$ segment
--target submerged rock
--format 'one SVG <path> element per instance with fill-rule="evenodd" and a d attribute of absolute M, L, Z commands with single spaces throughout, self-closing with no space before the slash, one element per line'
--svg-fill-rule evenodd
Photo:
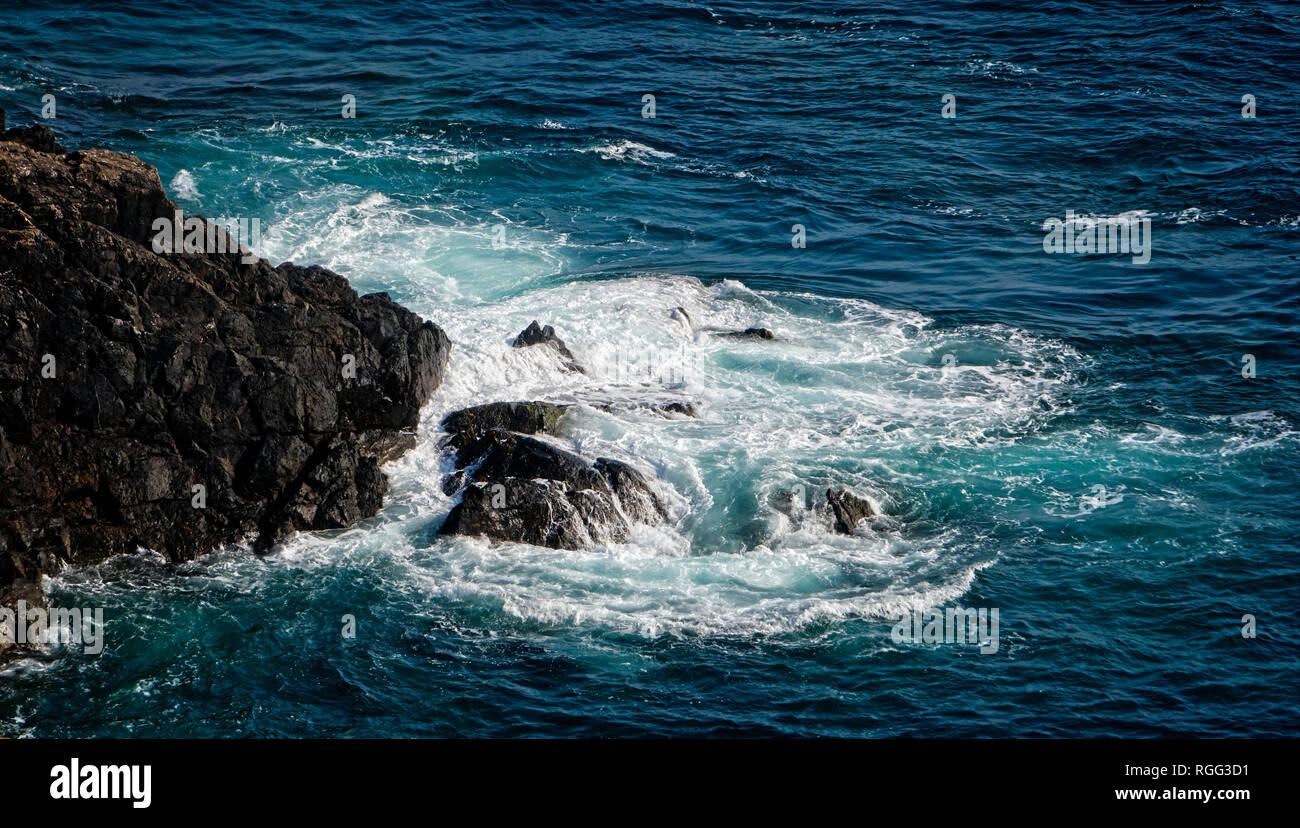
<path fill-rule="evenodd" d="M 802 518 L 806 509 L 802 494 L 802 492 L 793 490 L 778 490 L 771 493 L 768 498 L 768 504 L 777 511 L 794 520 L 798 520 Z"/>
<path fill-rule="evenodd" d="M 476 535 L 552 548 L 581 549 L 628 540 L 632 523 L 662 524 L 669 514 L 648 476 L 626 463 L 604 457 L 592 461 L 524 433 L 502 427 L 479 428 L 490 422 L 517 424 L 533 433 L 552 433 L 560 416 L 549 403 L 502 403 L 455 412 L 444 419 L 444 426 L 453 431 L 448 444 L 455 448 L 454 472 L 443 487 L 448 494 L 463 490 L 462 499 L 449 514 L 440 532 L 446 534 Z"/>
<path fill-rule="evenodd" d="M 549 325 L 544 327 L 540 326 L 537 320 L 533 320 L 515 339 L 511 346 L 515 348 L 529 347 L 536 345 L 548 345 L 556 349 L 560 355 L 565 368 L 571 372 L 586 373 L 564 342 L 556 333 L 553 327 Z"/>
<path fill-rule="evenodd" d="M 65 153 L 40 128 L 6 131 L 0 141 L 0 481 L 0 585 L 38 578 L 65 562 L 86 563 L 145 547 L 179 561 L 249 536 L 261 552 L 294 530 L 340 528 L 376 513 L 388 484 L 378 465 L 413 446 L 419 410 L 442 380 L 451 347 L 445 334 L 381 293 L 358 297 L 343 277 L 323 268 L 241 261 L 241 252 L 159 254 L 152 245 L 156 221 L 177 215 L 154 168 L 132 156 L 99 150 Z M 222 233 L 197 216 L 207 239 Z"/>
<path fill-rule="evenodd" d="M 851 534 L 861 520 L 876 514 L 870 502 L 856 496 L 845 490 L 828 489 L 826 493 L 827 499 L 835 520 L 834 525 L 835 530 L 843 534 Z"/>
<path fill-rule="evenodd" d="M 714 336 L 725 338 L 775 340 L 775 335 L 770 329 L 759 327 L 752 327 L 744 330 L 736 331 L 730 331 L 712 332 Z"/>
<path fill-rule="evenodd" d="M 611 413 L 646 411 L 663 416 L 678 415 L 695 418 L 699 416 L 699 405 L 690 399 L 672 399 L 634 398 L 625 400 L 609 401 L 590 400 L 584 402 L 594 408 Z"/>
<path fill-rule="evenodd" d="M 826 489 L 826 501 L 814 504 L 806 503 L 802 487 L 794 490 L 778 489 L 768 496 L 767 505 L 796 523 L 812 520 L 823 526 L 829 525 L 834 531 L 843 534 L 851 534 L 863 519 L 878 515 L 871 502 L 842 489 Z"/>

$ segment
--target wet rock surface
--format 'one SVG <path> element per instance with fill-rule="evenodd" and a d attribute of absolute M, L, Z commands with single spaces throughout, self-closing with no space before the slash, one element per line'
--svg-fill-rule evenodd
<path fill-rule="evenodd" d="M 530 325 L 518 334 L 512 343 L 512 347 L 519 348 L 542 345 L 554 348 L 559 354 L 566 369 L 572 372 L 586 373 L 585 369 L 580 365 L 565 343 L 556 333 L 551 325 L 541 326 L 537 320 L 533 320 Z"/>
<path fill-rule="evenodd" d="M 668 400 L 666 401 L 638 401 L 603 403 L 592 403 L 593 407 L 613 413 L 629 411 L 646 411 L 664 416 L 677 415 L 695 418 L 699 418 L 699 405 L 693 401 L 687 400 Z"/>
<path fill-rule="evenodd" d="M 682 416 L 696 418 L 700 416 L 700 407 L 698 402 L 685 396 L 665 393 L 638 393 L 632 392 L 617 396 L 600 393 L 586 393 L 563 398 L 557 402 L 564 405 L 579 404 L 610 413 L 648 413 L 671 418 Z"/>
<path fill-rule="evenodd" d="M 104 151 L 64 152 L 44 126 L 0 135 L 0 493 L 0 587 L 22 580 L 33 582 L 67 562 L 89 563 L 144 547 L 179 561 L 250 536 L 262 552 L 294 530 L 342 528 L 377 512 L 388 484 L 378 465 L 412 447 L 419 409 L 442 381 L 451 346 L 442 331 L 379 293 L 359 297 L 343 277 L 323 268 L 241 262 L 240 253 L 156 253 L 151 244 L 155 220 L 176 215 L 154 168 L 132 156 Z"/>
<path fill-rule="evenodd" d="M 767 503 L 770 507 L 796 523 L 811 519 L 839 534 L 852 534 L 861 521 L 878 514 L 871 502 L 844 489 L 826 489 L 824 502 L 806 503 L 803 489 L 795 490 L 776 490 L 769 495 Z"/>
<path fill-rule="evenodd" d="M 524 434 L 554 433 L 568 406 L 545 402 L 494 402 L 459 410 L 446 416 L 442 423 L 449 436 L 448 444 L 456 448 L 472 444 L 493 429 L 502 429 Z"/>
<path fill-rule="evenodd" d="M 661 525 L 669 515 L 649 476 L 628 464 L 608 458 L 588 459 L 530 435 L 554 433 L 560 419 L 555 407 L 545 403 L 502 403 L 454 412 L 443 421 L 450 433 L 448 444 L 454 451 L 454 471 L 444 488 L 449 495 L 461 490 L 461 501 L 452 509 L 440 531 L 444 534 L 474 535 L 560 549 L 581 549 L 628 540 L 633 523 Z M 480 425 L 499 421 L 506 426 L 479 431 Z M 521 425 L 527 434 L 508 426 Z"/>
<path fill-rule="evenodd" d="M 719 331 L 711 332 L 713 335 L 721 338 L 740 339 L 769 340 L 775 340 L 775 335 L 770 329 L 759 327 L 753 327 L 742 330 L 736 331 Z"/>
<path fill-rule="evenodd" d="M 834 527 L 836 531 L 845 534 L 851 534 L 858 524 L 864 519 L 876 514 L 870 502 L 842 489 L 828 489 L 826 493 L 827 500 L 834 517 Z"/>

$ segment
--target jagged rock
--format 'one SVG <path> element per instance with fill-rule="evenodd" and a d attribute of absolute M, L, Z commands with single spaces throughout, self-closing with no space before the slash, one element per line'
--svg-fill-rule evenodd
<path fill-rule="evenodd" d="M 494 402 L 460 410 L 447 415 L 441 423 L 450 436 L 449 444 L 457 448 L 475 441 L 492 429 L 498 428 L 524 434 L 555 433 L 559 420 L 567 410 L 567 406 L 544 402 Z"/>
<path fill-rule="evenodd" d="M 44 125 L 35 125 L 30 127 L 7 129 L 0 137 L 0 141 L 8 141 L 22 144 L 38 152 L 61 155 L 67 153 L 66 149 L 56 142 L 54 132 Z"/>
<path fill-rule="evenodd" d="M 480 433 L 476 426 L 493 418 L 511 419 L 539 432 L 552 429 L 557 419 L 519 409 L 528 404 L 515 403 L 489 409 L 490 413 L 469 409 L 449 415 L 443 425 L 465 428 L 453 434 L 451 442 L 456 448 L 453 473 L 443 488 L 450 494 L 463 488 L 462 500 L 451 511 L 441 530 L 443 534 L 477 535 L 553 548 L 578 549 L 625 541 L 630 536 L 631 522 L 659 525 L 667 518 L 667 510 L 646 475 L 625 463 L 604 457 L 591 461 L 530 436 L 496 427 Z"/>
<path fill-rule="evenodd" d="M 629 535 L 629 527 L 617 510 L 608 494 L 592 490 L 570 490 L 564 482 L 509 478 L 493 485 L 477 482 L 468 487 L 461 502 L 450 513 L 441 531 L 445 534 L 481 536 L 557 549 L 584 549 L 607 543 L 623 542 Z"/>
<path fill-rule="evenodd" d="M 47 126 L 39 125 L 23 128 L 6 129 L 6 112 L 0 107 L 0 142 L 12 142 L 22 144 L 39 152 L 63 155 L 67 150 L 57 143 L 54 133 Z"/>
<path fill-rule="evenodd" d="M 559 420 L 567 410 L 567 406 L 541 402 L 496 402 L 462 409 L 447 415 L 440 424 L 448 434 L 442 445 L 459 453 L 472 446 L 491 430 L 500 429 L 526 434 L 555 433 Z M 457 461 L 455 471 L 444 480 L 442 488 L 445 494 L 453 495 L 464 486 L 467 473 L 464 468 L 473 458 L 466 457 Z"/>
<path fill-rule="evenodd" d="M 770 507 L 798 524 L 809 519 L 823 525 L 829 525 L 834 531 L 850 535 L 862 519 L 878 514 L 869 501 L 842 489 L 826 489 L 826 503 L 808 504 L 805 500 L 802 488 L 794 490 L 776 490 L 769 495 L 767 502 Z"/>
<path fill-rule="evenodd" d="M 295 530 L 343 527 L 377 512 L 387 484 L 378 465 L 410 448 L 420 408 L 441 382 L 451 347 L 444 333 L 379 293 L 359 298 L 342 276 L 321 268 L 242 262 L 239 252 L 158 254 L 152 248 L 153 222 L 176 215 L 154 168 L 129 155 L 94 150 L 64 154 L 40 128 L 6 131 L 0 141 L 0 481 L 0 587 L 20 578 L 35 581 L 64 562 L 88 563 L 144 546 L 178 561 L 252 535 L 260 551 Z"/>
<path fill-rule="evenodd" d="M 609 458 L 597 458 L 593 466 L 609 483 L 617 497 L 621 510 L 632 522 L 653 525 L 661 524 L 668 516 L 667 509 L 654 490 L 647 476 L 627 463 Z"/>
<path fill-rule="evenodd" d="M 835 530 L 844 534 L 851 534 L 861 520 L 876 514 L 869 501 L 858 497 L 845 490 L 828 489 L 826 493 L 827 499 L 835 520 Z"/>
<path fill-rule="evenodd" d="M 566 369 L 573 372 L 586 373 L 584 368 L 579 364 L 562 339 L 558 337 L 553 327 L 549 325 L 541 327 L 536 319 L 513 340 L 512 347 L 519 348 L 543 344 L 549 345 L 557 350 Z"/>
<path fill-rule="evenodd" d="M 771 330 L 760 327 L 752 327 L 744 330 L 734 331 L 712 332 L 714 336 L 725 338 L 775 340 L 775 335 Z"/>

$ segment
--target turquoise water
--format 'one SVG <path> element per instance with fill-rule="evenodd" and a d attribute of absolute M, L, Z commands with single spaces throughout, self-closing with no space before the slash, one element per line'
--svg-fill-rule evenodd
<path fill-rule="evenodd" d="M 260 218 L 262 256 L 337 269 L 361 292 L 383 290 L 446 329 L 455 346 L 447 381 L 425 410 L 419 449 L 388 467 L 393 492 L 379 516 L 347 531 L 298 537 L 265 559 L 235 548 L 178 566 L 146 553 L 63 574 L 48 585 L 52 604 L 106 608 L 106 652 L 18 662 L 0 670 L 0 736 L 514 736 L 531 735 L 1295 736 L 1298 698 L 1300 374 L 1297 370 L 1300 128 L 1295 102 L 1297 10 L 1288 4 L 1170 5 L 1154 10 L 1065 3 L 1036 11 L 990 2 L 937 12 L 924 4 L 812 5 L 631 3 L 614 15 L 601 4 L 387 4 L 382 11 L 323 1 L 297 11 L 246 1 L 201 13 L 182 3 L 128 3 L 13 10 L 0 30 L 0 101 L 15 126 L 38 117 L 43 93 L 57 96 L 56 130 L 66 145 L 130 151 L 157 166 L 170 195 L 189 213 Z M 698 420 L 577 409 L 561 441 L 586 455 L 621 457 L 656 475 L 674 514 L 671 528 L 639 531 L 628 544 L 577 553 L 436 537 L 448 509 L 437 422 L 448 410 L 494 399 L 556 398 L 670 394 L 701 402 Z M 1042 222 L 1070 211 L 1103 217 L 1138 211 L 1151 222 L 1152 258 L 1044 254 Z M 1000 646 L 894 643 L 889 632 L 901 612 L 961 606 L 1000 609 Z M 801 486 L 809 499 L 832 485 L 869 495 L 887 514 L 853 537 L 772 509 L 774 493 Z M 509 339 L 534 318 L 555 325 L 590 374 L 570 375 L 544 353 L 510 349 Z M 668 316 L 680 305 L 698 327 L 771 327 L 779 342 L 720 341 Z M 956 95 L 957 118 L 940 118 L 941 95 Z M 1258 118 L 1240 117 L 1245 93 L 1257 97 Z M 1258 638 L 1242 638 L 1242 615 L 1257 617 Z M 357 638 L 339 635 L 344 614 L 357 617 Z M 341 118 L 342 95 L 356 96 L 356 118 Z M 793 224 L 806 227 L 806 248 L 791 247 Z M 655 95 L 656 118 L 642 118 L 643 94 Z M 1256 377 L 1242 377 L 1243 354 L 1256 358 Z"/>

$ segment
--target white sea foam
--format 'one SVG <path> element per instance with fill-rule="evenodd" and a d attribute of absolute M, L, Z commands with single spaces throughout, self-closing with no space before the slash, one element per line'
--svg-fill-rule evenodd
<path fill-rule="evenodd" d="M 412 205 L 381 192 L 339 185 L 296 197 L 262 239 L 274 259 L 319 262 L 348 275 L 359 289 L 393 289 L 410 308 L 443 326 L 454 344 L 446 379 L 422 414 L 420 445 L 387 468 L 393 485 L 382 514 L 343 533 L 299 535 L 264 563 L 237 549 L 203 566 L 220 589 L 252 589 L 285 567 L 324 574 L 344 560 L 390 572 L 394 589 L 417 590 L 420 601 L 490 612 L 542 627 L 584 626 L 638 636 L 779 634 L 850 617 L 884 618 L 957 600 L 997 555 L 985 541 L 955 527 L 919 529 L 896 515 L 881 517 L 851 536 L 834 534 L 827 516 L 810 511 L 793 520 L 767 504 L 779 493 L 801 485 L 814 503 L 830 485 L 850 488 L 891 512 L 908 507 L 903 487 L 929 482 L 914 461 L 918 449 L 964 452 L 1011 446 L 1067 405 L 1080 357 L 1066 345 L 999 324 L 938 330 L 926 316 L 857 299 L 754 290 L 734 279 L 708 285 L 691 276 L 667 274 L 559 281 L 569 251 L 567 238 L 511 224 L 502 213 L 478 223 L 446 205 Z M 645 411 L 608 412 L 579 404 L 565 420 L 559 444 L 587 455 L 621 458 L 653 476 L 671 507 L 669 527 L 638 527 L 629 543 L 583 551 L 548 550 L 471 538 L 439 538 L 434 530 L 454 504 L 440 489 L 449 465 L 437 447 L 441 417 L 457 408 L 493 400 L 626 399 L 666 395 L 698 401 L 700 418 L 664 418 Z M 552 348 L 512 349 L 510 342 L 533 319 L 555 326 L 589 373 L 567 372 Z M 777 341 L 744 341 L 713 336 L 712 329 L 773 329 Z M 672 357 L 667 377 L 653 355 Z M 493 245 L 502 225 L 507 243 Z"/>
<path fill-rule="evenodd" d="M 178 199 L 194 202 L 198 201 L 201 197 L 192 174 L 187 169 L 180 169 L 171 181 L 169 187 L 171 194 Z"/>
<path fill-rule="evenodd" d="M 988 59 L 968 61 L 964 67 L 968 74 L 1001 79 L 1038 73 L 1037 69 L 1024 67 L 1009 61 Z"/>
<path fill-rule="evenodd" d="M 994 560 L 956 532 L 911 538 L 896 518 L 853 536 L 833 535 L 826 520 L 791 521 L 763 504 L 779 490 L 802 484 L 812 493 L 832 484 L 846 486 L 887 505 L 892 482 L 873 458 L 905 454 L 923 440 L 964 447 L 1017 439 L 1011 432 L 1044 415 L 1038 403 L 1069 382 L 1070 348 L 997 325 L 930 334 L 927 317 L 858 300 L 757 292 L 730 280 L 711 286 L 683 275 L 555 284 L 447 314 L 434 301 L 410 303 L 445 327 L 455 346 L 446 382 L 425 411 L 421 447 L 392 465 L 394 512 L 413 525 L 424 525 L 453 506 L 438 488 L 447 467 L 436 449 L 439 420 L 452 409 L 489 400 L 554 399 L 593 394 L 617 399 L 663 389 L 654 377 L 595 369 L 588 375 L 567 373 L 551 349 L 513 349 L 509 339 L 533 319 L 555 325 L 582 364 L 597 367 L 619 366 L 623 355 L 657 352 L 683 353 L 686 379 L 671 390 L 701 401 L 704 416 L 696 420 L 578 408 L 567 419 L 561 443 L 584 454 L 620 457 L 655 475 L 674 504 L 672 531 L 642 531 L 628 544 L 585 551 L 556 551 L 463 538 L 433 541 L 438 552 L 412 572 L 434 598 L 488 607 L 540 625 L 591 625 L 632 634 L 775 634 L 844 617 L 880 617 L 955 600 L 967 590 L 976 571 Z M 744 342 L 713 337 L 701 327 L 740 328 L 759 325 L 776 330 L 778 342 Z M 981 361 L 944 378 L 940 355 L 973 347 Z M 737 498 L 756 502 L 747 521 L 728 514 Z M 669 313 L 680 305 L 695 323 L 690 329 Z"/>
<path fill-rule="evenodd" d="M 1233 455 L 1248 451 L 1271 448 L 1285 444 L 1295 445 L 1300 442 L 1300 431 L 1296 430 L 1290 420 L 1270 410 L 1262 410 L 1227 416 L 1209 417 L 1212 422 L 1227 422 L 1234 432 L 1226 439 L 1222 450 L 1225 455 Z"/>
<path fill-rule="evenodd" d="M 673 153 L 657 149 L 641 143 L 629 140 L 611 143 L 580 149 L 581 153 L 595 153 L 605 160 L 626 161 L 645 163 L 647 159 L 666 159 L 675 157 Z"/>
<path fill-rule="evenodd" d="M 1225 216 L 1226 210 L 1202 210 L 1196 207 L 1190 207 L 1178 212 L 1174 217 L 1175 222 L 1180 225 L 1195 223 Z"/>
<path fill-rule="evenodd" d="M 352 145 L 345 143 L 332 143 L 310 136 L 295 142 L 295 146 L 310 149 L 327 151 L 337 156 L 328 162 L 331 166 L 341 167 L 345 164 L 380 159 L 399 158 L 421 164 L 457 167 L 476 164 L 480 158 L 476 152 L 462 148 L 443 144 L 426 135 L 414 140 L 407 138 L 371 138 L 362 140 Z"/>

